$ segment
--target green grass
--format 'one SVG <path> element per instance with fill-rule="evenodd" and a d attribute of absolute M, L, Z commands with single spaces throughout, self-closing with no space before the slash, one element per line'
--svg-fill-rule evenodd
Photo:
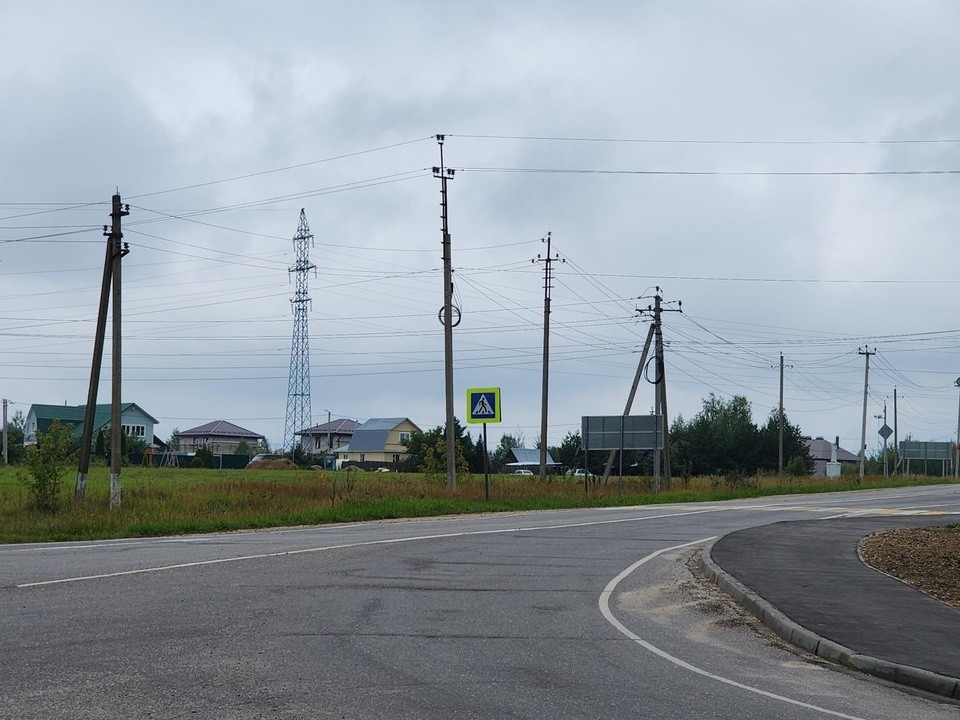
<path fill-rule="evenodd" d="M 124 468 L 122 475 L 122 507 L 109 510 L 109 469 L 91 468 L 85 501 L 77 505 L 72 502 L 75 469 L 64 468 L 63 509 L 51 515 L 31 509 L 28 491 L 16 480 L 17 468 L 0 468 L 0 543 L 157 536 L 287 526 L 472 513 L 710 501 L 783 495 L 947 483 L 949 478 L 911 477 L 887 481 L 871 476 L 860 486 L 843 477 L 841 484 L 818 478 L 782 478 L 763 476 L 726 480 L 714 477 L 674 480 L 671 488 L 658 494 L 650 493 L 650 478 L 625 477 L 623 495 L 619 494 L 616 477 L 605 487 L 591 485 L 585 495 L 582 482 L 559 477 L 542 484 L 536 477 L 505 475 L 491 477 L 491 502 L 483 502 L 483 476 L 473 475 L 461 478 L 455 491 L 447 491 L 444 478 L 414 474 L 345 473 L 341 472 Z"/>

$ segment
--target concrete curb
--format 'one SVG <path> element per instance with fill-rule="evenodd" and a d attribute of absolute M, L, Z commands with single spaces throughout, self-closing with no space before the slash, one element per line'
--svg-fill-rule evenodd
<path fill-rule="evenodd" d="M 926 670 L 898 664 L 858 653 L 835 642 L 820 636 L 794 622 L 766 600 L 745 586 L 715 563 L 710 555 L 717 540 L 713 540 L 702 550 L 700 563 L 702 571 L 737 603 L 746 609 L 782 639 L 824 659 L 873 676 L 949 698 L 960 700 L 960 679 L 945 676 Z"/>

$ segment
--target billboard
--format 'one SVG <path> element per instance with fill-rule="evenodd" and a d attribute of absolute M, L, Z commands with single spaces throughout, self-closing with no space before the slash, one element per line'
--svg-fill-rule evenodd
<path fill-rule="evenodd" d="M 664 445 L 663 416 L 644 415 L 636 416 L 615 415 L 617 416 L 582 416 L 582 434 L 584 449 L 588 451 L 601 450 L 647 450 L 662 449 Z"/>

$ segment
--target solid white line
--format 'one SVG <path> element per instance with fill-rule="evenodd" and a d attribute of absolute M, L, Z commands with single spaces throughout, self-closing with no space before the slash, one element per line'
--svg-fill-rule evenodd
<path fill-rule="evenodd" d="M 343 549 L 395 544 L 435 539 L 442 539 L 459 537 L 502 534 L 583 527 L 677 517 L 725 511 L 727 508 L 711 508 L 694 511 L 671 513 L 605 520 L 589 521 L 541 526 L 530 526 L 410 536 L 388 539 L 364 541 L 273 552 L 212 559 L 106 573 L 16 584 L 15 588 L 28 588 L 151 573 L 170 570 L 215 565 L 235 562 L 291 556 Z"/>
<path fill-rule="evenodd" d="M 764 690 L 712 673 L 674 656 L 646 641 L 628 629 L 613 615 L 609 604 L 611 596 L 620 582 L 641 566 L 665 553 L 708 542 L 715 536 L 661 549 L 650 554 L 625 569 L 609 582 L 600 595 L 598 603 L 601 612 L 606 620 L 621 633 L 655 655 L 681 668 L 719 682 L 771 699 L 847 720 L 865 720 L 862 718 L 842 713 Z"/>

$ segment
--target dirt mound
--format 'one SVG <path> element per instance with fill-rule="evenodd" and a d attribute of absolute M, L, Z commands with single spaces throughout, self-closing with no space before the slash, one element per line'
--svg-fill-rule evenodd
<path fill-rule="evenodd" d="M 258 461 L 252 465 L 248 466 L 248 469 L 269 470 L 280 470 L 297 469 L 297 466 L 289 458 L 282 458 L 280 459 L 274 459 Z"/>
<path fill-rule="evenodd" d="M 872 535 L 862 541 L 861 550 L 863 557 L 869 565 L 901 579 L 940 600 L 960 609 L 960 527 L 941 527 L 936 528 L 898 529 Z"/>

